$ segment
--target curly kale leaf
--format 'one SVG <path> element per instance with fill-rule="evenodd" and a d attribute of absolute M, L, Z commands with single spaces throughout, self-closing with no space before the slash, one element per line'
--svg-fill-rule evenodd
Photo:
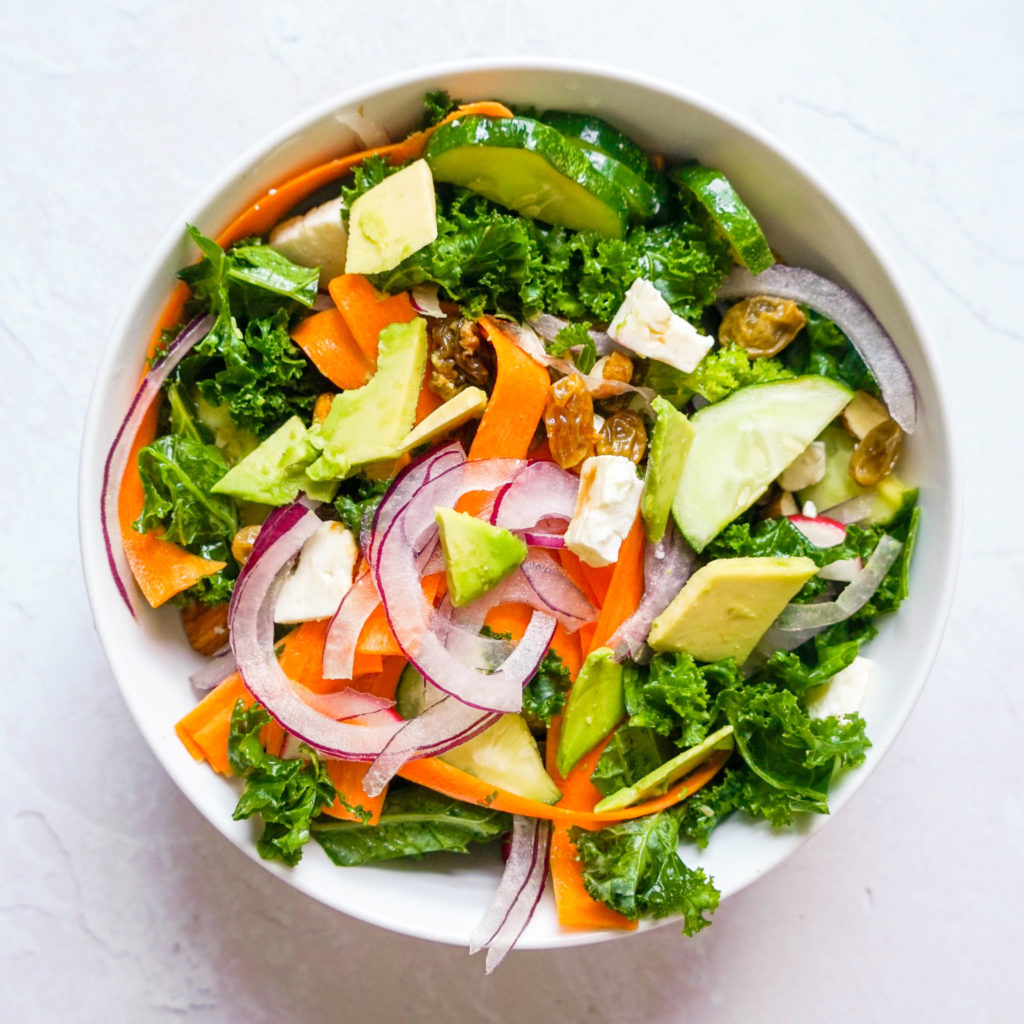
<path fill-rule="evenodd" d="M 561 712 L 565 705 L 571 682 L 568 669 L 556 650 L 550 649 L 541 661 L 536 673 L 526 685 L 523 692 L 523 711 L 529 718 L 549 725 L 552 716 Z"/>
<path fill-rule="evenodd" d="M 372 518 L 392 480 L 371 480 L 360 473 L 343 482 L 333 504 L 341 520 L 358 540 L 362 526 L 368 516 Z"/>
<path fill-rule="evenodd" d="M 133 526 L 139 533 L 160 527 L 167 539 L 186 547 L 230 540 L 238 529 L 236 508 L 233 499 L 210 493 L 210 489 L 227 471 L 226 463 L 217 447 L 181 434 L 169 434 L 158 438 L 138 452 L 138 468 L 145 496 L 144 509 Z"/>
<path fill-rule="evenodd" d="M 592 783 L 605 797 L 634 784 L 677 754 L 678 748 L 652 728 L 626 725 L 620 727 L 612 736 L 601 755 L 591 777 Z"/>
<path fill-rule="evenodd" d="M 260 730 L 271 721 L 268 713 L 256 703 L 247 709 L 239 699 L 232 714 L 228 745 L 229 763 L 235 774 L 244 778 L 244 787 L 233 815 L 234 820 L 242 820 L 258 813 L 264 822 L 264 829 L 257 842 L 257 850 L 263 859 L 279 859 L 292 867 L 301 859 L 303 846 L 309 841 L 311 824 L 324 806 L 331 805 L 338 796 L 323 764 L 312 749 L 303 744 L 300 748 L 309 758 L 283 759 L 266 753 L 260 741 Z"/>
<path fill-rule="evenodd" d="M 801 307 L 807 319 L 805 327 L 789 346 L 785 348 L 779 358 L 796 375 L 817 374 L 839 381 L 854 389 L 866 390 L 875 395 L 880 394 L 877 384 L 863 361 L 841 329 L 831 320 L 807 307 Z"/>
<path fill-rule="evenodd" d="M 638 276 L 650 279 L 677 313 L 695 321 L 712 300 L 731 261 L 727 248 L 715 234 L 691 220 L 655 227 L 634 226 L 623 239 L 609 239 L 595 232 L 572 232 L 510 214 L 477 194 L 458 188 L 438 189 L 438 238 L 390 271 L 373 277 L 375 285 L 391 293 L 426 282 L 436 283 L 472 317 L 487 309 L 528 317 L 544 311 L 571 319 L 609 320 L 623 300 L 627 289 Z"/>
<path fill-rule="evenodd" d="M 339 866 L 352 866 L 405 857 L 418 858 L 428 853 L 445 851 L 467 853 L 469 844 L 491 841 L 512 830 L 511 816 L 502 812 L 461 802 L 417 786 L 408 786 L 389 790 L 378 824 L 372 826 L 365 823 L 323 819 L 313 824 L 312 833 L 332 861 Z"/>
<path fill-rule="evenodd" d="M 692 935 L 711 923 L 706 916 L 716 909 L 720 895 L 703 870 L 688 868 L 678 855 L 679 822 L 673 814 L 664 812 L 620 823 L 601 830 L 590 832 L 574 826 L 569 833 L 582 863 L 584 885 L 590 895 L 633 921 L 644 915 L 659 918 L 682 914 L 684 934 Z"/>
<path fill-rule="evenodd" d="M 722 687 L 733 685 L 739 679 L 735 663 L 730 660 L 699 666 L 689 654 L 657 654 L 646 667 L 627 662 L 624 667 L 624 698 L 630 726 L 647 727 L 664 736 L 670 736 L 679 747 L 688 748 L 702 741 L 710 730 L 715 714 L 713 703 L 714 696 Z"/>
<path fill-rule="evenodd" d="M 442 120 L 458 106 L 458 102 L 453 100 L 446 90 L 431 90 L 424 95 L 425 121 L 425 128 L 438 123 Z"/>
<path fill-rule="evenodd" d="M 716 700 L 716 705 L 733 727 L 737 748 L 749 768 L 765 782 L 798 798 L 807 810 L 828 814 L 827 795 L 835 771 L 861 763 L 870 744 L 865 735 L 863 719 L 856 715 L 846 716 L 840 721 L 834 718 L 811 719 L 795 694 L 787 690 L 778 690 L 769 683 L 763 682 L 723 691 Z"/>
<path fill-rule="evenodd" d="M 181 363 L 171 380 L 195 387 L 211 406 L 225 405 L 234 423 L 263 437 L 291 415 L 309 416 L 317 393 L 323 389 L 321 377 L 290 339 L 289 330 L 298 311 L 310 307 L 316 299 L 318 270 L 297 266 L 269 247 L 246 240 L 226 252 L 191 226 L 188 231 L 203 253 L 203 259 L 178 274 L 192 289 L 191 311 L 212 313 L 215 322 L 207 335 Z"/>

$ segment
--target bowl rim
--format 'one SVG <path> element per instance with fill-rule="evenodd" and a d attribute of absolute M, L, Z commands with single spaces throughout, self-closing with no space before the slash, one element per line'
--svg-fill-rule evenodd
<path fill-rule="evenodd" d="M 93 381 L 82 434 L 78 480 L 79 545 L 86 588 L 96 632 L 123 699 L 152 753 L 190 803 L 222 836 L 263 867 L 314 899 L 367 923 L 428 940 L 465 945 L 466 939 L 393 919 L 366 906 L 341 907 L 297 874 L 259 858 L 253 843 L 243 843 L 203 809 L 193 797 L 178 765 L 151 741 L 141 713 L 141 701 L 115 668 L 117 636 L 105 613 L 115 592 L 101 593 L 110 581 L 103 550 L 96 551 L 100 531 L 97 483 L 110 439 L 100 434 L 105 385 L 113 377 L 133 320 L 167 259 L 181 243 L 183 223 L 191 223 L 250 168 L 298 134 L 339 109 L 354 108 L 380 94 L 417 85 L 422 91 L 436 85 L 438 80 L 474 72 L 520 74 L 534 71 L 574 74 L 626 84 L 656 92 L 700 110 L 765 147 L 809 181 L 860 238 L 887 278 L 931 375 L 937 399 L 936 426 L 949 470 L 948 499 L 949 542 L 945 549 L 941 591 L 932 601 L 938 613 L 916 658 L 913 685 L 904 693 L 896 726 L 877 751 L 874 764 L 855 770 L 856 782 L 830 797 L 830 816 L 816 816 L 782 852 L 722 896 L 732 895 L 765 875 L 816 834 L 857 793 L 904 728 L 936 659 L 952 604 L 962 540 L 963 498 L 960 456 L 949 418 L 950 404 L 942 366 L 921 317 L 894 263 L 871 229 L 845 199 L 802 158 L 768 132 L 705 95 L 652 76 L 623 69 L 609 63 L 550 57 L 500 57 L 485 57 L 426 65 L 383 77 L 336 94 L 299 112 L 246 148 L 189 201 L 158 242 L 130 289 L 109 335 Z M 549 940 L 531 940 L 528 928 L 519 949 L 551 949 L 606 941 L 635 933 L 619 931 L 567 931 Z M 674 922 L 675 917 L 641 924 L 642 931 Z"/>

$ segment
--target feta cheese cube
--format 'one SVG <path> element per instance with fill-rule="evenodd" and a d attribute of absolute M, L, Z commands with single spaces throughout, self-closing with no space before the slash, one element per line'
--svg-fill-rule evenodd
<path fill-rule="evenodd" d="M 591 456 L 581 465 L 580 482 L 574 514 L 565 535 L 566 547 L 588 565 L 598 567 L 609 565 L 617 559 L 621 544 L 633 525 L 639 506 L 644 483 L 637 476 L 635 464 L 623 455 Z"/>
<path fill-rule="evenodd" d="M 340 522 L 325 522 L 303 545 L 296 566 L 279 590 L 274 609 L 274 622 L 286 624 L 326 618 L 333 615 L 351 585 L 358 551 L 354 537 Z"/>
<path fill-rule="evenodd" d="M 824 478 L 826 467 L 826 451 L 824 442 L 814 440 L 778 477 L 778 484 L 786 491 L 799 491 L 820 482 Z"/>
<path fill-rule="evenodd" d="M 341 198 L 339 197 L 298 216 L 288 219 L 276 227 L 269 237 L 269 245 L 296 264 L 307 267 L 320 267 L 320 288 L 326 288 L 331 279 L 345 273 L 347 242 L 347 233 L 341 217 Z"/>
<path fill-rule="evenodd" d="M 807 709 L 812 718 L 839 717 L 857 712 L 861 709 L 874 676 L 875 664 L 868 658 L 857 656 L 851 664 L 837 674 L 826 684 L 822 687 L 812 700 L 808 702 Z"/>
<path fill-rule="evenodd" d="M 631 285 L 622 304 L 613 317 L 607 332 L 621 345 L 642 356 L 663 362 L 685 373 L 692 372 L 711 348 L 713 338 L 702 335 L 687 321 L 673 313 L 667 302 L 650 281 L 639 277 Z"/>

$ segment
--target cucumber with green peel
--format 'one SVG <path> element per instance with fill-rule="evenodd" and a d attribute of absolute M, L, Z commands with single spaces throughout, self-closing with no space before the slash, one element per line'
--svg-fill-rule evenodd
<path fill-rule="evenodd" d="M 600 118 L 561 111 L 550 111 L 541 115 L 539 120 L 557 129 L 567 139 L 582 150 L 597 170 L 621 187 L 626 194 L 633 216 L 640 221 L 651 220 L 662 211 L 669 198 L 669 189 L 666 177 L 652 166 L 646 154 L 624 134 Z"/>
<path fill-rule="evenodd" d="M 825 474 L 820 481 L 798 492 L 797 498 L 801 505 L 810 500 L 820 513 L 826 513 L 829 509 L 864 495 L 871 495 L 873 499 L 868 513 L 864 521 L 876 525 L 889 525 L 905 507 L 916 499 L 918 489 L 907 486 L 892 472 L 871 487 L 865 487 L 853 480 L 849 473 L 849 460 L 858 441 L 839 425 L 830 425 L 818 439 L 825 444 L 826 457 Z"/>
<path fill-rule="evenodd" d="M 537 745 L 524 718 L 518 714 L 504 714 L 492 725 L 477 736 L 439 756 L 441 760 L 496 787 L 526 798 L 553 805 L 561 798 L 561 792 L 545 769 Z M 419 672 L 410 664 L 402 671 L 396 691 L 396 710 L 404 719 L 415 718 L 425 707 L 424 681 Z"/>
<path fill-rule="evenodd" d="M 606 121 L 593 115 L 559 110 L 549 110 L 540 115 L 539 120 L 559 131 L 565 137 L 576 144 L 607 155 L 617 160 L 653 186 L 659 177 L 644 150 L 625 134 Z"/>
<path fill-rule="evenodd" d="M 454 120 L 434 131 L 424 154 L 435 180 L 466 187 L 497 203 L 529 217 L 577 231 L 593 230 L 609 237 L 622 238 L 629 220 L 630 206 L 623 189 L 596 170 L 584 154 L 552 127 L 525 117 L 493 118 L 471 116 Z"/>
<path fill-rule="evenodd" d="M 752 505 L 778 476 L 830 424 L 852 397 L 853 390 L 822 376 L 806 376 L 740 388 L 722 401 L 703 407 L 690 418 L 693 434 L 673 503 L 672 512 L 682 534 L 698 552 L 729 523 Z"/>
<path fill-rule="evenodd" d="M 775 260 L 765 236 L 753 214 L 721 171 L 695 163 L 689 163 L 671 172 L 670 179 L 692 194 L 708 214 L 722 238 L 730 245 L 734 259 L 752 273 L 757 275 L 774 264 Z"/>

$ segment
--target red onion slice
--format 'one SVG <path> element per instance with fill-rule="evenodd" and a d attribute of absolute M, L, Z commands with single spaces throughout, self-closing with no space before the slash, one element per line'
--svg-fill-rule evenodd
<path fill-rule="evenodd" d="M 169 345 L 162 359 L 148 371 L 133 398 L 128 410 L 115 435 L 104 464 L 101 493 L 101 525 L 107 558 L 117 589 L 134 618 L 135 612 L 127 581 L 132 577 L 126 563 L 119 537 L 118 500 L 121 482 L 128 464 L 129 454 L 142 421 L 165 381 L 191 349 L 206 337 L 214 322 L 213 315 L 204 315 L 191 320 Z"/>
<path fill-rule="evenodd" d="M 551 834 L 551 822 L 514 815 L 512 843 L 500 884 L 488 909 L 470 936 L 469 953 L 473 954 L 487 947 L 486 973 L 490 973 L 498 967 L 514 946 L 530 921 L 542 894 L 548 874 L 548 850 Z"/>
<path fill-rule="evenodd" d="M 783 611 L 759 645 L 759 649 L 765 654 L 775 650 L 791 650 L 829 626 L 845 620 L 862 608 L 875 593 L 902 550 L 903 544 L 889 535 L 883 535 L 863 568 L 843 590 L 835 600 L 809 604 L 790 604 Z"/>
<path fill-rule="evenodd" d="M 294 683 L 280 667 L 274 648 L 273 600 L 280 575 L 305 542 L 320 526 L 320 519 L 299 501 L 274 512 L 267 519 L 250 556 L 236 582 L 229 611 L 229 625 L 232 649 L 246 687 L 284 729 L 316 749 L 336 758 L 351 760 L 371 760 L 381 752 L 400 727 L 400 723 L 388 720 L 382 724 L 355 725 L 337 721 L 307 705 L 298 694 Z"/>
<path fill-rule="evenodd" d="M 579 486 L 579 478 L 550 461 L 537 460 L 527 462 L 498 494 L 490 519 L 493 524 L 511 530 L 531 530 L 543 520 L 570 521 L 574 514 Z"/>
<path fill-rule="evenodd" d="M 235 660 L 230 648 L 226 646 L 223 650 L 218 652 L 205 664 L 188 678 L 195 689 L 202 691 L 213 689 L 236 671 L 237 667 Z"/>
<path fill-rule="evenodd" d="M 756 276 L 744 268 L 735 267 L 720 289 L 718 299 L 737 299 L 763 294 L 800 302 L 834 321 L 847 336 L 878 383 L 890 415 L 907 434 L 912 433 L 916 422 L 916 399 L 912 377 L 892 339 L 876 317 L 860 298 L 837 284 L 805 268 L 776 264 Z"/>
<path fill-rule="evenodd" d="M 370 551 L 371 567 L 388 621 L 402 650 L 424 678 L 466 704 L 484 711 L 517 711 L 521 707 L 522 688 L 546 652 L 555 628 L 555 619 L 535 611 L 523 637 L 506 660 L 493 671 L 487 674 L 455 657 L 446 647 L 452 627 L 447 627 L 444 638 L 438 631 L 435 610 L 423 594 L 417 569 L 415 545 L 428 546 L 421 539 L 434 528 L 434 510 L 436 506 L 453 507 L 461 496 L 468 492 L 493 490 L 509 481 L 518 467 L 516 460 L 485 460 L 461 463 L 432 476 L 429 456 L 420 466 L 421 488 L 395 513 L 388 495 L 381 504 Z M 381 522 L 390 520 L 382 538 L 376 536 Z"/>
<path fill-rule="evenodd" d="M 309 707 L 323 715 L 337 721 L 349 721 L 376 713 L 393 707 L 395 701 L 349 688 L 329 693 L 317 693 L 306 687 L 296 684 L 295 689 L 300 697 Z"/>
<path fill-rule="evenodd" d="M 353 675 L 355 654 L 361 632 L 370 616 L 381 602 L 371 574 L 367 569 L 359 577 L 343 597 L 337 610 L 328 627 L 323 657 L 323 676 L 329 679 L 351 679 Z"/>
<path fill-rule="evenodd" d="M 362 782 L 363 790 L 371 797 L 379 794 L 404 764 L 410 761 L 439 755 L 473 738 L 497 721 L 500 715 L 470 707 L 447 695 L 441 695 L 440 699 L 426 707 L 420 715 L 401 724 L 395 734 L 372 764 Z"/>
<path fill-rule="evenodd" d="M 667 607 L 691 575 L 696 561 L 696 554 L 670 520 L 665 533 L 657 544 L 646 543 L 644 557 L 644 595 L 635 612 L 617 629 L 608 642 L 620 662 L 627 656 L 635 662 L 644 663 L 650 660 L 651 653 L 646 643 L 654 619 Z"/>

